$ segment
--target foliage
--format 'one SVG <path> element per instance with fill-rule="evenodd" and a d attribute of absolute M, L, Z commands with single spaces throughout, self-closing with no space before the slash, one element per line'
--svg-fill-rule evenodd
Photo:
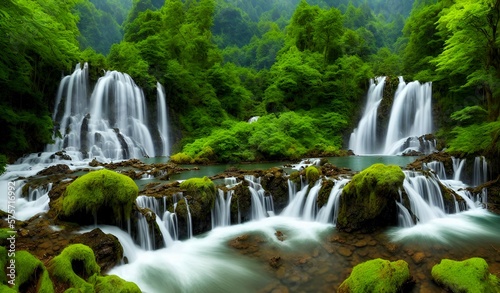
<path fill-rule="evenodd" d="M 484 259 L 476 257 L 461 261 L 457 261 L 446 259 L 441 260 L 441 262 L 433 267 L 431 273 L 433 278 L 437 283 L 454 292 L 500 292 L 499 279 L 494 275 L 489 273 L 488 269 L 488 265 Z"/>
<path fill-rule="evenodd" d="M 378 258 L 364 262 L 355 266 L 350 275 L 338 288 L 338 292 L 351 292 L 355 293 L 360 292 L 399 292 L 405 284 L 406 282 L 410 281 L 411 277 L 408 264 L 405 260 L 400 260 L 392 262 Z"/>
<path fill-rule="evenodd" d="M 76 37 L 78 35 L 77 18 L 70 12 L 77 1 L 70 0 L 63 3 L 53 0 L 38 0 L 34 1 L 20 0 L 9 0 L 0 2 L 0 30 L 2 34 L 0 41 L 0 51 L 4 52 L 0 55 L 0 86 L 2 90 L 0 96 L 0 122 L 3 126 L 0 132 L 0 152 L 9 156 L 18 156 L 26 152 L 31 152 L 41 149 L 43 145 L 51 141 L 52 131 L 52 122 L 49 115 L 47 98 L 52 99 L 61 75 L 61 71 L 70 70 L 76 62 L 79 52 Z"/>
<path fill-rule="evenodd" d="M 468 125 L 473 124 L 478 121 L 482 121 L 486 120 L 488 112 L 483 108 L 479 106 L 475 105 L 477 106 L 471 106 L 455 112 L 451 115 L 451 118 L 456 121 L 461 125 L 465 126 Z"/>
<path fill-rule="evenodd" d="M 0 154 L 0 175 L 4 173 L 6 171 L 7 157 L 4 155 Z"/>
<path fill-rule="evenodd" d="M 112 217 L 118 222 L 129 218 L 138 193 L 138 187 L 130 177 L 104 169 L 103 170 L 95 171 L 88 173 L 78 178 L 69 185 L 61 198 L 57 199 L 60 201 L 60 212 L 67 217 L 80 213 L 96 217 L 99 210 L 112 210 Z"/>
<path fill-rule="evenodd" d="M 448 143 L 447 152 L 453 153 L 472 154 L 480 154 L 485 151 L 492 151 L 499 154 L 500 150 L 498 138 L 500 134 L 500 120 L 495 122 L 473 124 L 469 126 L 462 127 L 458 126 L 451 131 L 453 138 Z"/>

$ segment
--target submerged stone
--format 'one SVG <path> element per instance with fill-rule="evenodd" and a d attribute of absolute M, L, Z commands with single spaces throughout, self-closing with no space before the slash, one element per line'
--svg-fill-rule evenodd
<path fill-rule="evenodd" d="M 392 262 L 378 258 L 356 265 L 348 278 L 339 286 L 338 291 L 340 293 L 346 293 L 350 292 L 354 293 L 359 292 L 399 292 L 405 285 L 410 284 L 412 279 L 409 270 L 408 263 L 403 260 L 400 260 Z"/>
<path fill-rule="evenodd" d="M 435 282 L 453 292 L 476 292 L 480 293 L 491 292 L 500 292 L 499 278 L 494 275 L 489 273 L 488 265 L 484 259 L 476 257 L 460 261 L 456 261 L 448 259 L 443 259 L 439 264 L 434 266 L 431 273 Z"/>
<path fill-rule="evenodd" d="M 402 187 L 405 176 L 400 167 L 393 165 L 375 164 L 357 174 L 353 178 L 344 188 L 340 200 L 339 213 L 337 223 L 337 228 L 346 232 L 357 231 L 369 232 L 379 228 L 397 224 L 397 209 L 395 200 L 399 198 L 399 191 Z"/>

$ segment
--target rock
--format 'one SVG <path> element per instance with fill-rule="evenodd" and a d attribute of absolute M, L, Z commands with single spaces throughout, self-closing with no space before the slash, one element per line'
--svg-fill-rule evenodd
<path fill-rule="evenodd" d="M 106 234 L 101 230 L 97 228 L 91 231 L 77 236 L 71 240 L 71 243 L 80 243 L 89 246 L 94 252 L 97 264 L 100 266 L 102 272 L 106 272 L 115 266 L 118 265 L 123 258 L 123 249 L 118 239 L 114 235 L 110 234 Z"/>
<path fill-rule="evenodd" d="M 101 224 L 120 225 L 130 218 L 133 207 L 138 194 L 138 187 L 132 179 L 124 175 L 109 170 L 103 169 L 104 170 L 95 171 L 88 173 L 78 178 L 68 185 L 62 196 L 53 201 L 51 200 L 50 206 L 59 219 L 71 221 L 84 225 L 93 224 L 96 222 Z"/>
<path fill-rule="evenodd" d="M 499 279 L 494 275 L 489 273 L 488 265 L 484 259 L 480 258 L 472 258 L 462 261 L 457 261 L 446 259 L 441 260 L 441 262 L 433 267 L 431 273 L 434 280 L 437 283 L 441 286 L 453 292 L 500 292 Z"/>
<path fill-rule="evenodd" d="M 57 165 L 51 166 L 40 171 L 36 174 L 39 175 L 44 176 L 58 174 L 68 174 L 72 172 L 69 167 L 68 165 L 63 164 L 59 164 Z"/>
<path fill-rule="evenodd" d="M 314 184 L 319 178 L 321 174 L 320 175 L 320 171 L 316 166 L 310 165 L 312 166 L 308 166 L 305 170 L 306 178 L 310 186 L 314 185 Z"/>
<path fill-rule="evenodd" d="M 424 253 L 422 252 L 416 252 L 416 253 L 412 255 L 412 259 L 415 264 L 420 264 L 425 258 L 426 257 Z"/>
<path fill-rule="evenodd" d="M 41 261 L 27 251 L 17 251 L 15 255 L 15 264 L 18 269 L 17 271 L 15 286 L 12 288 L 23 292 L 54 292 L 53 284 L 50 278 L 47 270 Z M 0 256 L 7 258 L 7 251 L 4 247 L 0 247 Z"/>
<path fill-rule="evenodd" d="M 349 249 L 345 247 L 339 247 L 337 251 L 339 254 L 345 257 L 347 257 L 351 256 L 353 252 Z"/>
<path fill-rule="evenodd" d="M 397 212 L 396 201 L 399 197 L 399 191 L 402 187 L 405 176 L 400 167 L 393 165 L 375 164 L 357 174 L 353 178 L 344 188 L 340 200 L 340 204 L 337 225 L 337 230 L 349 232 L 355 231 L 370 232 L 385 227 L 397 224 Z"/>
<path fill-rule="evenodd" d="M 282 232 L 278 230 L 278 231 L 275 232 L 275 236 L 276 236 L 278 240 L 283 241 L 284 241 L 286 237 L 284 236 L 283 232 Z"/>
<path fill-rule="evenodd" d="M 284 176 L 283 169 L 279 168 L 272 168 L 267 170 L 261 178 L 261 184 L 265 191 L 266 189 L 266 194 L 271 194 L 273 197 L 273 201 L 276 214 L 280 212 L 285 208 L 288 203 L 289 198 L 288 196 L 289 190 L 288 183 L 288 179 Z"/>
<path fill-rule="evenodd" d="M 403 292 L 401 290 L 412 282 L 408 264 L 403 260 L 392 262 L 378 258 L 356 265 L 353 269 L 350 275 L 339 287 L 337 292 L 341 293 L 356 292 Z"/>
<path fill-rule="evenodd" d="M 269 265 L 273 268 L 276 269 L 280 267 L 282 263 L 281 258 L 280 256 L 276 256 L 272 257 L 269 261 Z"/>

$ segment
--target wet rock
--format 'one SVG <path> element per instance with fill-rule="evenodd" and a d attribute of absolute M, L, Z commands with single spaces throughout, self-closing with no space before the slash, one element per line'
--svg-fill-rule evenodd
<path fill-rule="evenodd" d="M 51 166 L 42 170 L 36 174 L 39 175 L 44 176 L 58 174 L 68 174 L 72 172 L 69 167 L 68 165 L 63 164 L 59 164 L 57 165 Z"/>
<path fill-rule="evenodd" d="M 278 240 L 283 241 L 284 241 L 286 237 L 284 236 L 283 232 L 282 232 L 278 230 L 278 231 L 275 232 L 275 236 L 276 236 Z"/>
<path fill-rule="evenodd" d="M 360 240 L 355 243 L 354 242 L 354 246 L 358 247 L 359 248 L 367 246 L 368 242 L 364 239 Z"/>
<path fill-rule="evenodd" d="M 337 228 L 341 231 L 351 232 L 355 231 L 370 232 L 384 227 L 397 225 L 397 212 L 396 201 L 399 197 L 399 191 L 402 187 L 405 176 L 400 167 L 393 165 L 374 164 L 374 165 L 355 175 L 351 181 L 344 188 L 340 200 Z"/>
<path fill-rule="evenodd" d="M 278 268 L 282 265 L 282 261 L 280 256 L 274 256 L 269 260 L 269 264 L 272 268 L 276 269 Z"/>
<path fill-rule="evenodd" d="M 421 252 L 416 252 L 416 253 L 412 255 L 412 259 L 415 264 L 419 264 L 424 260 L 426 256 L 425 257 L 425 253 Z"/>
<path fill-rule="evenodd" d="M 339 247 L 337 251 L 339 254 L 345 257 L 347 257 L 351 256 L 353 252 L 352 251 L 351 249 L 344 247 Z"/>
<path fill-rule="evenodd" d="M 279 168 L 272 168 L 264 172 L 266 173 L 261 178 L 261 184 L 265 191 L 266 189 L 266 195 L 272 195 L 274 204 L 275 211 L 278 213 L 284 209 L 288 203 L 288 180 L 284 174 L 283 169 Z"/>
<path fill-rule="evenodd" d="M 90 247 L 94 252 L 97 264 L 101 267 L 101 272 L 104 273 L 108 271 L 115 266 L 119 264 L 123 257 L 123 249 L 119 241 L 115 236 L 111 234 L 107 234 L 103 233 L 101 229 L 95 229 L 91 231 L 77 236 L 69 242 L 74 243 L 81 243 L 86 245 Z"/>

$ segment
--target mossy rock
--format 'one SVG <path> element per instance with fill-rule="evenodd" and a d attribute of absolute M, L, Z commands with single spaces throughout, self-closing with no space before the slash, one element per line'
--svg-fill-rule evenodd
<path fill-rule="evenodd" d="M 402 288 L 411 283 L 412 279 L 410 273 L 408 264 L 405 260 L 400 260 L 392 262 L 378 258 L 378 259 L 369 260 L 354 267 L 349 277 L 339 286 L 338 291 L 340 293 L 346 293 L 350 292 L 355 293 L 360 292 L 400 292 Z"/>
<path fill-rule="evenodd" d="M 138 188 L 134 181 L 129 177 L 109 170 L 104 169 L 97 171 L 93 171 L 78 178 L 68 185 L 62 197 L 58 198 L 57 201 L 53 206 L 61 218 L 74 221 L 80 224 L 93 224 L 96 218 L 98 223 L 115 225 L 119 225 L 130 217 L 132 209 L 138 194 Z"/>
<path fill-rule="evenodd" d="M 395 200 L 399 198 L 399 191 L 402 187 L 405 176 L 403 172 L 399 166 L 393 165 L 375 164 L 355 175 L 349 183 L 344 188 L 340 200 L 340 205 L 337 226 L 339 230 L 350 232 L 355 231 L 370 232 L 380 228 L 397 224 L 397 209 Z"/>
<path fill-rule="evenodd" d="M 100 267 L 97 265 L 94 253 L 88 246 L 81 244 L 74 244 L 67 247 L 57 256 L 52 259 L 48 264 L 48 269 L 52 277 L 59 282 L 66 285 L 69 288 L 74 288 L 79 289 L 83 292 L 94 292 L 93 285 L 87 282 L 88 279 L 95 274 L 99 275 L 100 271 Z"/>
<path fill-rule="evenodd" d="M 456 261 L 448 259 L 444 259 L 438 264 L 433 267 L 431 273 L 434 281 L 448 290 L 455 292 L 481 293 L 490 292 L 500 292 L 499 279 L 494 275 L 489 273 L 488 264 L 483 258 L 471 258 L 463 261 Z"/>
<path fill-rule="evenodd" d="M 334 182 L 331 180 L 324 180 L 321 182 L 321 186 L 317 199 L 318 208 L 320 208 L 327 204 L 331 192 L 334 186 Z"/>
<path fill-rule="evenodd" d="M 123 293 L 141 293 L 140 289 L 135 283 L 126 281 L 115 275 L 101 276 L 93 275 L 88 281 L 93 284 L 96 292 Z"/>
<path fill-rule="evenodd" d="M 205 176 L 206 177 L 200 178 L 191 178 L 184 181 L 180 184 L 180 188 L 186 190 L 185 195 L 192 195 L 197 201 L 201 201 L 203 207 L 207 207 L 211 210 L 215 203 L 216 193 L 216 187 L 212 180 Z"/>
<path fill-rule="evenodd" d="M 308 166 L 305 170 L 306 178 L 310 186 L 311 186 L 319 179 L 320 175 L 320 171 L 316 166 L 310 165 L 312 166 Z"/>
<path fill-rule="evenodd" d="M 14 289 L 20 292 L 30 292 L 51 293 L 55 291 L 47 270 L 41 261 L 27 251 L 18 251 L 15 255 L 16 276 Z"/>

